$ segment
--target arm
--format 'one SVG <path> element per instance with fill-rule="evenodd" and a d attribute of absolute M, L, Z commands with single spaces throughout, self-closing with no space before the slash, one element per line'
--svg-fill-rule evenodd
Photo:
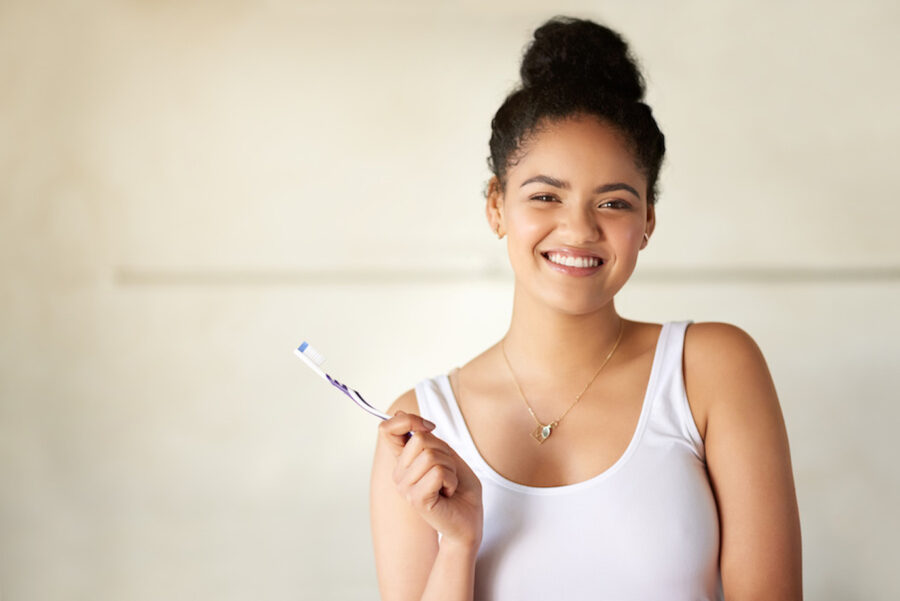
<path fill-rule="evenodd" d="M 706 408 L 705 442 L 707 465 L 718 506 L 721 529 L 720 567 L 725 598 L 729 601 L 798 601 L 802 598 L 801 543 L 800 525 L 787 436 L 777 395 L 763 355 L 751 337 L 739 328 L 723 323 L 702 323 L 689 326 L 685 341 L 684 362 L 685 384 L 691 391 L 691 404 Z"/>
<path fill-rule="evenodd" d="M 432 426 L 413 413 L 418 409 L 414 391 L 409 391 L 400 397 L 387 412 L 395 416 L 380 426 L 371 479 L 371 520 L 375 557 L 381 595 L 383 601 L 413 601 L 439 599 L 449 601 L 471 601 L 473 597 L 475 558 L 481 539 L 482 515 L 480 483 L 465 463 L 442 441 L 430 433 Z M 411 431 L 415 433 L 407 442 L 405 434 Z M 443 533 L 439 544 L 438 531 Z"/>

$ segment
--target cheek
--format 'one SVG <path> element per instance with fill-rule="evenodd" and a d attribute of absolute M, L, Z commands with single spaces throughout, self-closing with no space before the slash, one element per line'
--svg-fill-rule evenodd
<path fill-rule="evenodd" d="M 644 228 L 642 223 L 638 223 L 630 223 L 619 230 L 620 234 L 619 239 L 625 246 L 638 249 L 643 241 Z"/>
<path fill-rule="evenodd" d="M 629 230 L 626 234 L 626 241 L 629 246 L 639 247 L 643 240 L 643 234 L 644 230 L 635 228 Z"/>
<path fill-rule="evenodd" d="M 534 216 L 527 216 L 520 214 L 508 215 L 508 232 L 511 244 L 514 242 L 523 246 L 532 246 L 537 244 L 547 233 L 549 227 L 546 221 Z"/>

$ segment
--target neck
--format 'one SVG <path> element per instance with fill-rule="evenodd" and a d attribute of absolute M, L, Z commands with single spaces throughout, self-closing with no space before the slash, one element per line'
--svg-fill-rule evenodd
<path fill-rule="evenodd" d="M 533 374 L 536 379 L 546 379 L 548 373 L 553 373 L 553 381 L 568 380 L 579 383 L 593 375 L 615 345 L 623 319 L 616 312 L 613 299 L 594 312 L 576 315 L 564 313 L 528 298 L 517 289 L 514 299 L 513 312 L 510 327 L 504 339 L 504 346 L 517 374 Z"/>

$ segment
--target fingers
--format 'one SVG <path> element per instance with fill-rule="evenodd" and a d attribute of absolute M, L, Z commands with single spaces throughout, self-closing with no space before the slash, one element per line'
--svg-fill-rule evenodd
<path fill-rule="evenodd" d="M 431 511 L 441 498 L 451 496 L 443 491 L 448 488 L 455 489 L 458 483 L 454 471 L 446 466 L 438 464 L 426 465 L 424 473 L 414 475 L 410 473 L 398 485 L 398 492 L 415 508 L 421 511 Z"/>
<path fill-rule="evenodd" d="M 444 466 L 435 465 L 430 468 L 416 484 L 410 488 L 409 500 L 413 505 L 426 510 L 432 510 L 441 497 L 451 497 L 453 492 L 445 492 L 451 488 L 455 490 L 458 483 L 455 473 Z"/>
<path fill-rule="evenodd" d="M 458 487 L 457 466 L 453 455 L 443 448 L 443 442 L 429 435 L 418 435 L 407 446 L 398 459 L 393 474 L 394 481 L 401 493 L 406 497 L 418 487 L 420 495 L 425 488 L 432 493 L 440 493 L 448 497 L 452 496 Z M 422 440 L 428 437 L 432 440 Z"/>
<path fill-rule="evenodd" d="M 395 456 L 399 456 L 409 439 L 409 434 L 417 432 L 429 432 L 436 427 L 433 423 L 417 415 L 399 411 L 391 418 L 380 423 L 379 428 L 379 434 L 387 441 Z"/>
<path fill-rule="evenodd" d="M 457 470 L 458 457 L 445 442 L 431 434 L 434 424 L 417 415 L 398 411 L 393 417 L 382 422 L 379 427 L 381 436 L 385 439 L 397 458 L 393 474 L 393 479 L 399 493 L 416 508 L 423 511 L 431 511 L 442 496 L 451 497 L 460 486 Z"/>

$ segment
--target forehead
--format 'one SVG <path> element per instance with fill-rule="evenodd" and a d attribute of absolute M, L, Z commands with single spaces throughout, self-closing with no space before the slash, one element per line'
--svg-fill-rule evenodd
<path fill-rule="evenodd" d="M 581 182 L 587 184 L 604 183 L 608 180 L 623 181 L 634 184 L 639 190 L 645 189 L 646 179 L 637 165 L 625 139 L 619 131 L 610 125 L 590 116 L 578 116 L 541 124 L 523 143 L 517 162 L 508 169 L 508 182 L 513 185 L 538 174 L 547 174 L 577 184 Z"/>

